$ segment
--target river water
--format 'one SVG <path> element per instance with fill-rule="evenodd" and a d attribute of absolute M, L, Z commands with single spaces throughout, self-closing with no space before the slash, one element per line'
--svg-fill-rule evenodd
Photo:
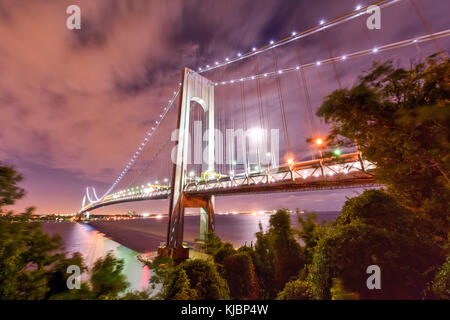
<path fill-rule="evenodd" d="M 80 252 L 83 256 L 86 265 L 91 268 L 96 260 L 104 256 L 110 251 L 117 257 L 124 260 L 124 272 L 132 290 L 147 290 L 150 277 L 150 270 L 135 258 L 141 253 L 155 251 L 160 243 L 164 241 L 167 230 L 167 217 L 161 219 L 153 218 L 113 221 L 92 221 L 88 224 L 69 222 L 50 222 L 42 223 L 44 231 L 50 234 L 58 234 L 62 237 L 65 248 L 68 253 Z M 216 232 L 222 240 L 230 242 L 236 247 L 246 244 L 250 245 L 255 239 L 255 234 L 259 229 L 260 222 L 265 230 L 269 224 L 270 214 L 242 214 L 216 215 Z M 188 242 L 192 242 L 199 237 L 199 229 L 200 221 L 198 215 L 185 217 L 184 239 Z M 339 212 L 318 212 L 318 222 L 335 220 Z M 298 226 L 297 216 L 292 213 L 291 218 L 292 225 L 297 228 Z"/>

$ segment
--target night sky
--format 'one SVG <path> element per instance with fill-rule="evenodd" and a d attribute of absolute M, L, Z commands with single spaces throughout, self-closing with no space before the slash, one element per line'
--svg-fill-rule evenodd
<path fill-rule="evenodd" d="M 79 209 L 85 186 L 95 186 L 99 192 L 107 189 L 124 167 L 167 101 L 180 79 L 180 72 L 185 66 L 196 68 L 267 43 L 271 39 L 283 39 L 294 30 L 301 31 L 316 25 L 320 19 L 332 19 L 353 10 L 357 4 L 368 5 L 370 1 L 348 0 L 284 0 L 229 0 L 225 1 L 197 0 L 148 1 L 144 0 L 69 0 L 0 0 L 0 162 L 14 165 L 25 177 L 21 185 L 26 191 L 26 197 L 12 208 L 19 211 L 28 206 L 37 206 L 37 213 L 72 213 Z M 427 34 L 408 0 L 382 11 L 382 30 L 371 31 L 364 44 L 357 45 L 366 33 L 362 31 L 363 21 L 343 28 L 330 35 L 334 52 L 338 54 L 370 47 L 369 41 L 379 45 Z M 217 200 L 217 210 L 254 210 L 284 207 L 323 211 L 340 209 L 347 196 L 354 196 L 360 189 L 251 196 L 225 197 Z M 450 0 L 415 0 L 433 32 L 449 29 Z M 98 212 L 117 212 L 130 208 L 139 211 L 168 211 L 168 204 L 165 200 L 104 208 Z M 74 3 L 81 7 L 81 30 L 67 30 L 66 25 L 66 7 Z M 339 67 L 345 86 L 351 86 L 370 61 L 366 60 L 364 64 L 355 64 L 353 68 Z M 328 54 L 322 41 L 318 50 L 315 41 L 305 42 L 305 60 L 312 60 L 321 52 Z M 410 49 L 391 53 L 391 58 L 417 59 L 417 51 Z M 422 49 L 428 55 L 436 50 L 429 42 Z M 450 46 L 447 38 L 439 41 L 446 51 Z M 325 79 L 332 89 L 331 76 Z"/>

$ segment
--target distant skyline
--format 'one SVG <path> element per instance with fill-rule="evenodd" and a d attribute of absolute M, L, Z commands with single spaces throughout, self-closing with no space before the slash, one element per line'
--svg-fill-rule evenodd
<path fill-rule="evenodd" d="M 167 102 L 180 78 L 180 72 L 184 66 L 194 68 L 239 51 L 267 43 L 268 39 L 282 39 L 294 30 L 301 31 L 317 24 L 320 19 L 330 19 L 344 14 L 354 9 L 356 5 L 368 5 L 371 1 L 342 0 L 338 1 L 281 0 L 185 1 L 181 0 L 161 1 L 86 0 L 32 1 L 2 0 L 0 4 L 0 114 L 0 162 L 13 165 L 25 177 L 21 184 L 27 195 L 10 208 L 19 211 L 29 206 L 36 206 L 38 214 L 72 213 L 80 208 L 86 186 L 95 186 L 100 193 L 108 188 L 126 164 L 154 120 L 158 118 L 161 105 Z M 280 208 L 331 211 L 339 211 L 347 197 L 360 193 L 361 189 L 236 196 L 216 198 L 216 211 L 276 209 Z M 399 19 L 387 19 L 381 30 L 371 31 L 374 42 L 379 45 L 427 33 L 414 12 L 405 1 L 389 13 Z M 450 0 L 416 0 L 434 32 L 449 28 L 448 17 L 441 12 L 450 12 Z M 113 206 L 100 209 L 95 213 L 125 211 L 129 209 L 164 212 L 168 211 L 168 202 L 160 200 Z M 80 5 L 82 12 L 82 30 L 72 32 L 66 28 L 66 7 L 71 4 Z M 356 37 L 350 33 L 342 33 L 333 37 L 334 51 L 339 52 Z M 364 66 L 341 68 L 347 85 L 354 83 Z M 397 27 L 404 15 L 416 20 L 413 26 Z M 439 42 L 447 51 L 449 47 L 448 38 Z M 432 54 L 433 47 L 424 45 L 425 54 Z M 308 48 L 312 59 L 316 56 L 313 48 Z M 407 58 L 418 58 L 416 52 Z"/>

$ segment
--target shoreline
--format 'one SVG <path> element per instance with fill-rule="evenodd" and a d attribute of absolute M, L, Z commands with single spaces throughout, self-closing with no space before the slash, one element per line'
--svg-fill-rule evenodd
<path fill-rule="evenodd" d="M 156 251 L 161 242 L 165 241 L 165 237 L 164 237 L 140 230 L 129 228 L 125 225 L 121 224 L 114 224 L 115 221 L 91 221 L 87 224 L 100 232 L 104 233 L 106 237 L 140 254 L 149 252 Z"/>

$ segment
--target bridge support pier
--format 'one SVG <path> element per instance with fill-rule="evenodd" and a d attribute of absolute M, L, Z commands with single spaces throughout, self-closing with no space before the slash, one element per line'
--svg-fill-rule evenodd
<path fill-rule="evenodd" d="M 201 242 L 206 242 L 209 233 L 215 230 L 214 201 L 214 195 L 206 196 L 189 196 L 182 192 L 179 203 L 175 206 L 175 210 L 172 212 L 173 216 L 172 223 L 169 224 L 169 229 L 167 246 L 161 250 L 159 250 L 159 254 L 163 256 L 172 256 L 175 262 L 179 262 L 188 258 L 189 256 L 189 248 L 183 247 L 184 223 L 185 208 L 200 208 L 200 238 Z"/>
<path fill-rule="evenodd" d="M 214 230 L 214 196 L 190 196 L 185 194 L 184 189 L 187 179 L 186 175 L 187 171 L 187 164 L 190 163 L 189 136 L 189 131 L 191 103 L 194 102 L 199 103 L 205 113 L 206 119 L 206 124 L 207 148 L 202 155 L 204 156 L 202 165 L 203 171 L 210 172 L 214 172 L 214 83 L 201 75 L 187 68 L 182 71 L 182 76 L 178 115 L 176 150 L 173 156 L 173 164 L 168 227 L 166 249 L 172 252 L 172 257 L 179 259 L 183 259 L 188 257 L 188 249 L 183 247 L 184 219 L 185 208 L 201 208 L 200 239 L 205 241 L 209 232 Z"/>

